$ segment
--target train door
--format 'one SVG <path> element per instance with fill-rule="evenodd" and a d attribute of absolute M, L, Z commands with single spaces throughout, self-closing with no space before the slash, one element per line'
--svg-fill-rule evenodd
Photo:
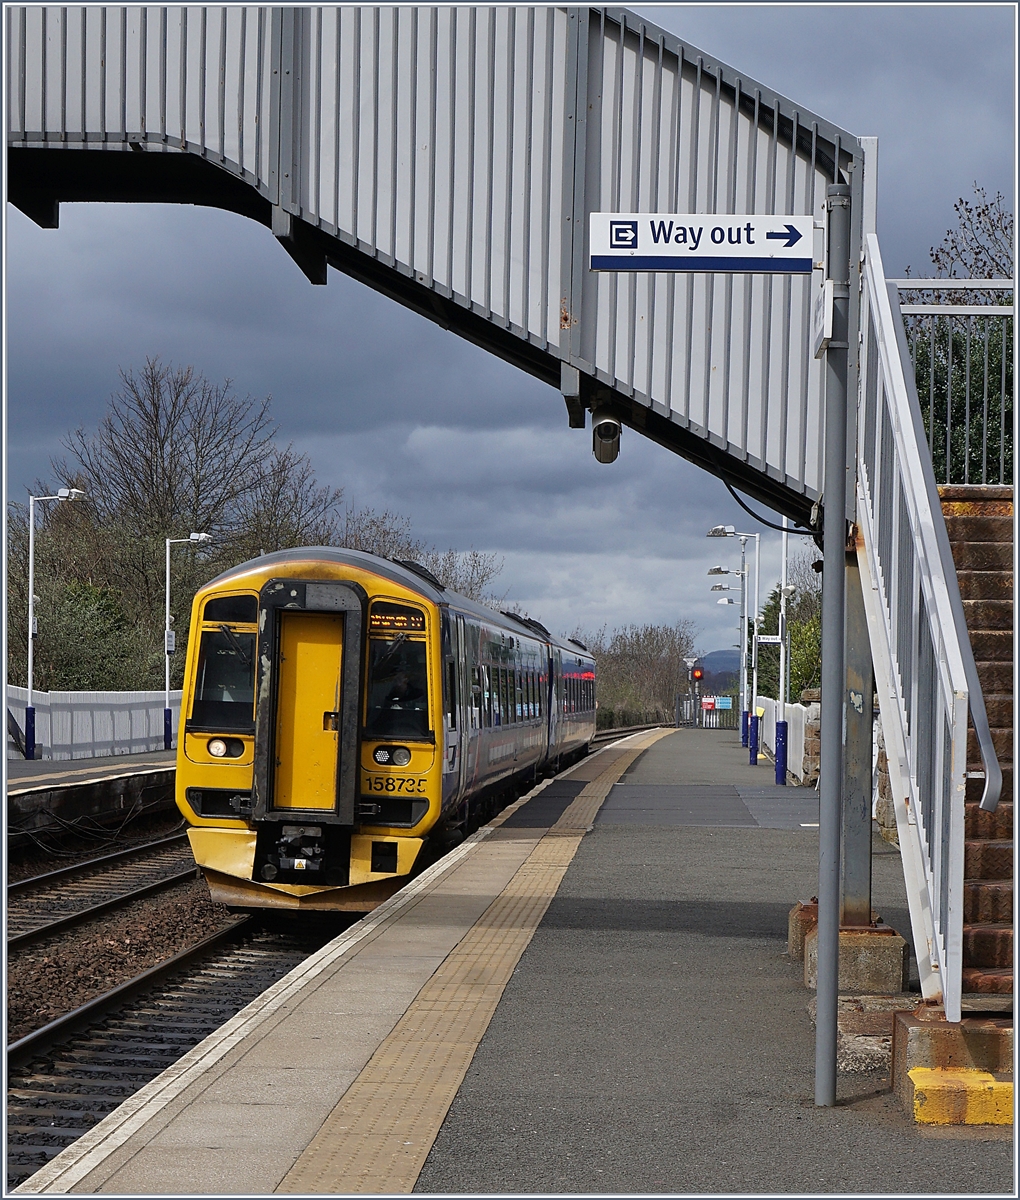
<path fill-rule="evenodd" d="M 340 728 L 339 724 L 343 643 L 343 617 L 336 613 L 284 611 L 280 615 L 275 764 L 273 794 L 276 809 L 335 810 Z"/>
<path fill-rule="evenodd" d="M 464 795 L 474 770 L 477 751 L 477 727 L 473 720 L 471 677 L 470 663 L 477 657 L 469 653 L 469 633 L 462 615 L 458 614 L 456 618 L 457 644 L 458 684 L 456 701 L 458 706 L 458 721 L 461 733 L 461 748 L 459 778 L 460 795 Z"/>
<path fill-rule="evenodd" d="M 455 616 L 445 609 L 441 611 L 442 629 L 443 723 L 443 807 L 455 801 L 460 792 L 462 749 L 461 739 L 462 727 L 459 696 L 461 692 L 458 658 L 458 630 Z"/>
<path fill-rule="evenodd" d="M 560 652 L 551 646 L 548 661 L 547 702 L 549 740 L 549 751 L 551 756 L 555 756 L 557 743 L 559 736 L 559 712 L 557 678 L 560 672 Z"/>
<path fill-rule="evenodd" d="M 252 814 L 256 822 L 287 822 L 303 814 L 321 824 L 354 827 L 360 741 L 360 700 L 366 600 L 363 590 L 351 581 L 272 579 L 260 591 L 255 718 L 255 754 Z"/>

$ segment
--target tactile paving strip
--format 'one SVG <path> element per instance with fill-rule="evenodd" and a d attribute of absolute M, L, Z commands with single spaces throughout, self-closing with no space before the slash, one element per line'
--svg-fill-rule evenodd
<path fill-rule="evenodd" d="M 641 753 L 670 730 L 656 730 L 632 742 L 573 800 L 507 885 L 434 974 L 337 1105 L 276 1190 L 293 1194 L 405 1194 L 411 1191 L 511 975 L 555 895 L 580 842 L 613 785 Z"/>

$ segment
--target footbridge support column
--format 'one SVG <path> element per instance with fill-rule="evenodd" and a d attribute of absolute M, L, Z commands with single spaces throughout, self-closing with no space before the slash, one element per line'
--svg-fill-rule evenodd
<path fill-rule="evenodd" d="M 815 1103 L 820 1106 L 833 1106 L 836 1100 L 836 1073 L 840 891 L 840 848 L 842 819 L 844 651 L 847 455 L 847 372 L 850 305 L 850 186 L 836 183 L 827 188 L 828 236 L 826 278 L 833 281 L 832 337 L 826 350 L 825 385 L 824 511 L 823 529 L 824 559 L 822 604 L 819 857 Z"/>

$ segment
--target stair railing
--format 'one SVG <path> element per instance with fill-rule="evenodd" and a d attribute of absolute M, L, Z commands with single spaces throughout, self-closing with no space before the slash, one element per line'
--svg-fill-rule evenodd
<path fill-rule="evenodd" d="M 896 287 L 886 282 L 876 235 L 866 236 L 862 277 L 857 466 L 858 553 L 915 949 L 924 998 L 943 1002 L 947 1021 L 960 1020 L 963 959 L 964 839 L 968 713 L 973 721 L 984 767 L 985 785 L 981 807 L 994 811 L 1001 786 L 1001 770 L 995 755 L 914 382 Z"/>

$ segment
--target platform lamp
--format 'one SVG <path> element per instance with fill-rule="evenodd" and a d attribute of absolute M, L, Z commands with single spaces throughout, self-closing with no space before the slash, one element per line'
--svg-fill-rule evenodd
<path fill-rule="evenodd" d="M 747 712 L 747 681 L 746 658 L 747 641 L 746 636 L 746 592 L 747 574 L 746 569 L 734 571 L 717 565 L 708 571 L 708 575 L 735 575 L 741 580 L 740 593 L 741 591 L 737 649 L 740 656 L 739 674 L 740 678 L 740 690 L 739 697 L 741 717 L 741 744 L 746 747 L 748 743 Z M 724 585 L 715 585 L 712 590 L 733 590 Z M 720 599 L 718 603 L 736 603 L 731 600 Z"/>
<path fill-rule="evenodd" d="M 86 494 L 81 488 L 59 488 L 55 495 L 37 497 L 29 495 L 28 606 L 27 688 L 25 724 L 25 759 L 34 760 L 36 747 L 35 712 L 33 700 L 34 640 L 37 635 L 37 619 L 35 615 L 34 572 L 35 537 L 35 520 L 34 509 L 36 504 L 51 501 L 77 501 L 85 498 Z"/>
<path fill-rule="evenodd" d="M 165 634 L 164 639 L 165 661 L 164 749 L 169 751 L 172 747 L 173 732 L 172 727 L 172 711 L 170 705 L 170 658 L 175 650 L 175 633 L 172 629 L 171 602 L 171 591 L 170 549 L 173 544 L 196 544 L 211 541 L 211 534 L 202 532 L 192 532 L 188 538 L 175 539 L 165 538 Z"/>
<path fill-rule="evenodd" d="M 754 610 L 752 648 L 752 681 L 749 712 L 746 703 L 746 690 L 741 722 L 741 743 L 749 748 L 750 764 L 757 765 L 758 755 L 757 679 L 758 663 L 758 639 L 760 568 L 760 533 L 741 533 L 731 525 L 717 525 L 708 531 L 707 537 L 735 537 L 741 540 L 741 574 L 746 572 L 746 543 L 749 538 L 754 538 L 756 543 Z M 741 664 L 742 680 L 746 680 L 746 626 L 747 614 L 745 601 L 742 618 L 741 641 Z"/>

